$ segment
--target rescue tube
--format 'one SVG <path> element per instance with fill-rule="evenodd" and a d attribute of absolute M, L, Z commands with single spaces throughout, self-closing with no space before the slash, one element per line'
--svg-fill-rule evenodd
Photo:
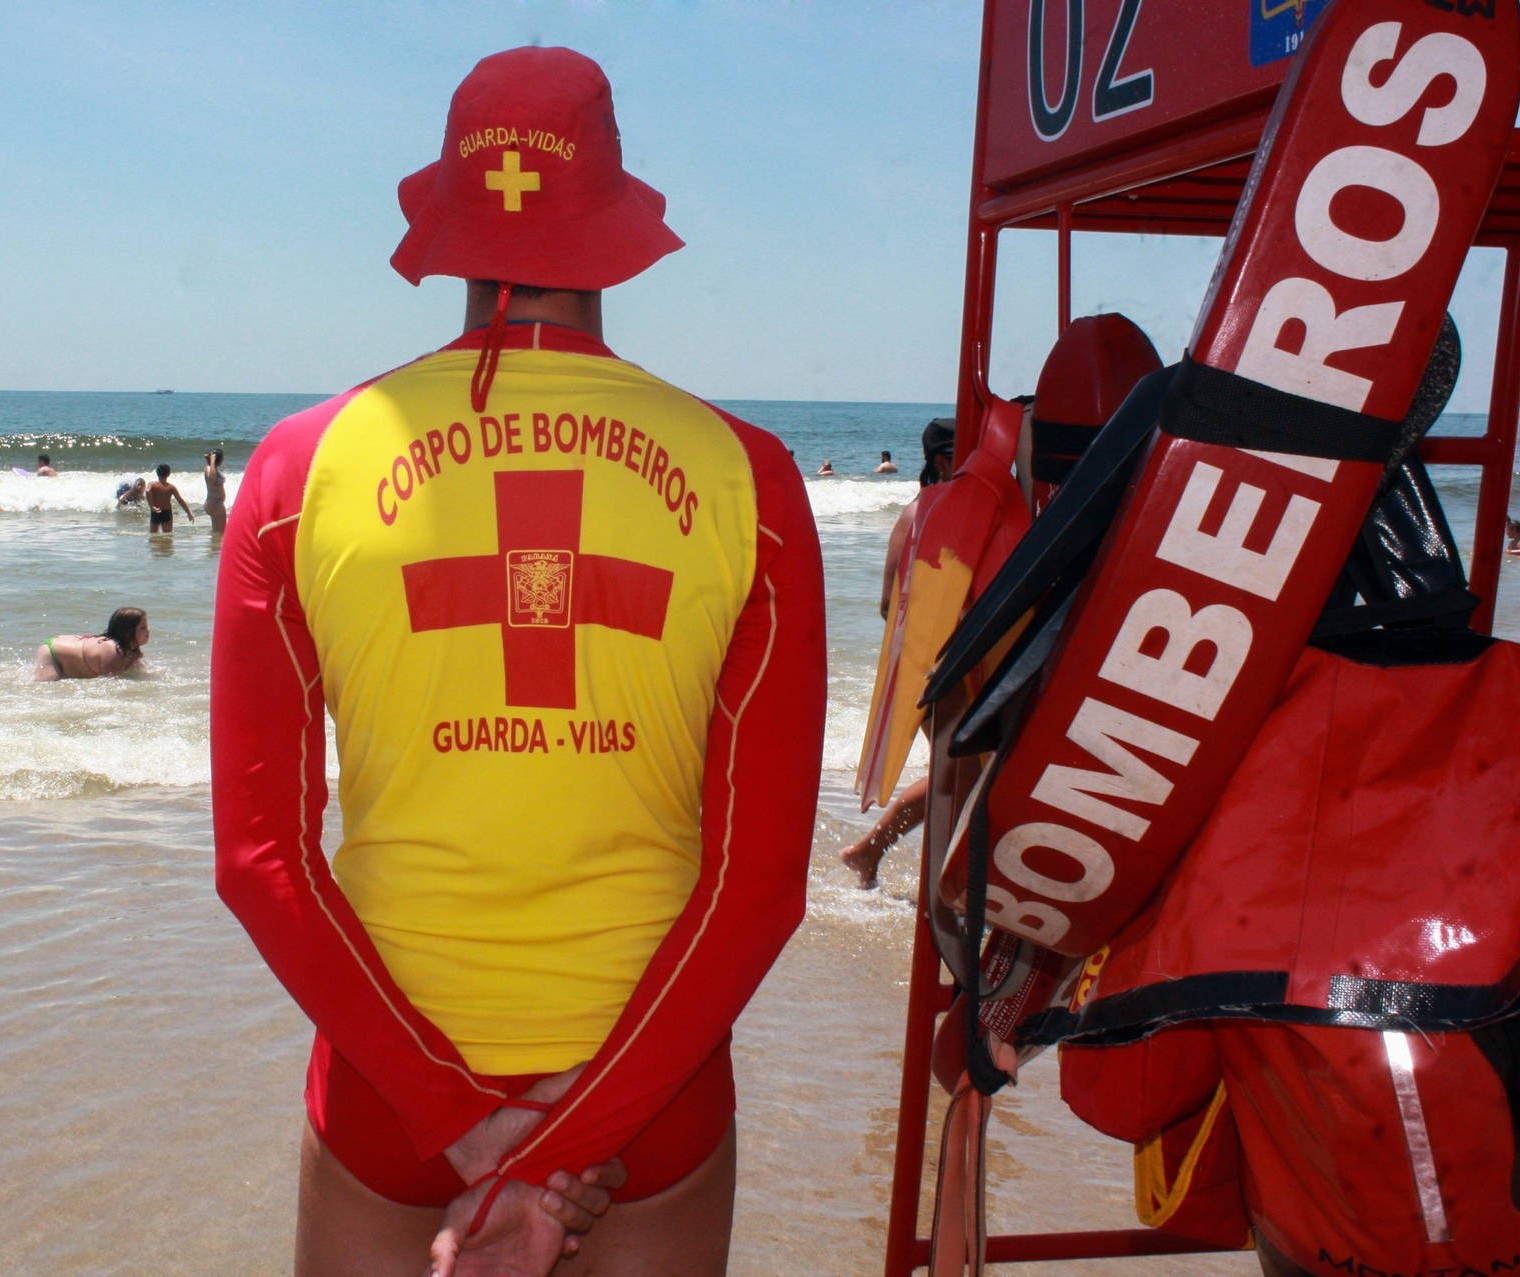
<path fill-rule="evenodd" d="M 1065 628 L 1048 680 L 985 795 L 990 836 L 986 919 L 994 925 L 1071 956 L 1093 952 L 1140 910 L 1224 787 L 1289 675 L 1367 511 L 1433 345 L 1453 286 L 1504 163 L 1520 93 L 1520 14 L 1509 4 L 1481 19 L 1427 5 L 1390 11 L 1382 0 L 1340 0 L 1314 26 L 1278 96 L 1183 367 L 1166 394 L 1157 441 Z M 968 861 L 963 837 L 947 858 L 938 890 L 953 905 L 965 898 Z"/>

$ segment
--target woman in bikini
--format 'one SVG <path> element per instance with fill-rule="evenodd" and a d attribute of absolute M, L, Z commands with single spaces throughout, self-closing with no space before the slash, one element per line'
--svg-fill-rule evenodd
<path fill-rule="evenodd" d="M 125 607 L 113 611 L 103 635 L 61 635 L 47 641 L 37 649 L 34 681 L 45 682 L 71 678 L 91 678 L 124 674 L 141 668 L 142 646 L 149 641 L 150 632 L 146 614 L 139 608 Z"/>
<path fill-rule="evenodd" d="M 203 504 L 205 512 L 210 520 L 212 532 L 221 532 L 225 530 L 227 519 L 227 509 L 225 499 L 225 478 L 221 468 L 225 455 L 221 448 L 205 454 L 206 465 L 204 471 L 206 494 Z"/>

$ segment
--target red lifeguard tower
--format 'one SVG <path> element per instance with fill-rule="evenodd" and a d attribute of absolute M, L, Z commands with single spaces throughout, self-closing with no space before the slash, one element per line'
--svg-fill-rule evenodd
<path fill-rule="evenodd" d="M 1050 341 L 1070 322 L 1072 261 L 1081 232 L 1221 237 L 1228 232 L 1273 106 L 1297 48 L 1334 0 L 1254 0 L 1228 6 L 1208 0 L 1089 0 L 985 0 L 969 219 L 965 297 L 957 399 L 957 463 L 968 456 L 993 395 L 988 383 L 1000 251 L 1019 253 L 1019 231 L 1055 232 L 1058 286 L 1050 310 Z M 1472 467 L 1479 473 L 1476 521 L 1469 561 L 1470 588 L 1482 600 L 1471 622 L 1480 631 L 1492 628 L 1520 413 L 1520 137 L 1512 132 L 1505 167 L 1472 246 L 1502 266 L 1486 427 L 1480 435 L 1427 438 L 1420 452 L 1429 465 Z M 936 951 L 928 919 L 933 883 L 922 873 L 910 981 L 897 1144 L 885 1261 L 885 1277 L 903 1277 L 928 1263 L 929 1239 L 918 1234 L 930 1093 L 930 1051 L 936 1023 L 953 993 Z M 1030 1233 L 988 1237 L 988 1264 L 1179 1253 L 1199 1247 L 1161 1232 L 1137 1228 L 1107 1231 Z M 1482 21 L 1484 12 L 1517 0 L 1431 0 L 1441 8 Z M 925 829 L 925 863 L 933 839 L 948 832 L 944 812 L 936 821 L 932 807 Z M 1408 6 L 1386 0 L 1390 21 Z"/>

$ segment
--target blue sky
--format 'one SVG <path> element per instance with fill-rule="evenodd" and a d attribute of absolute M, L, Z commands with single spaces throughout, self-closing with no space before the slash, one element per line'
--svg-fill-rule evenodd
<path fill-rule="evenodd" d="M 618 352 L 707 397 L 947 401 L 954 397 L 980 21 L 978 0 L 662 2 L 555 0 L 208 3 L 9 4 L 0 20 L 0 116 L 8 125 L 0 177 L 0 388 L 335 392 L 449 339 L 460 326 L 462 284 L 434 279 L 413 290 L 387 264 L 403 228 L 394 184 L 438 154 L 449 94 L 481 55 L 521 43 L 570 44 L 600 61 L 612 81 L 628 168 L 668 195 L 668 219 L 688 246 L 606 297 L 607 337 Z M 1214 243 L 1099 243 L 1078 257 L 1075 310 L 1122 309 L 1148 330 L 1166 360 L 1180 354 L 1218 251 Z M 1054 332 L 1053 251 L 1049 235 L 1019 233 L 1004 251 L 992 383 L 1007 394 L 1030 388 Z M 1480 360 L 1485 318 L 1462 328 Z M 1482 280 L 1464 289 L 1482 315 L 1489 286 Z"/>

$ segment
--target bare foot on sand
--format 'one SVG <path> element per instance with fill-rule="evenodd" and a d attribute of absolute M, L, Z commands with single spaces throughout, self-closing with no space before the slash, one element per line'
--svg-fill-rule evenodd
<path fill-rule="evenodd" d="M 840 859 L 846 867 L 856 872 L 860 880 L 859 884 L 864 890 L 877 886 L 877 868 L 886 851 L 886 846 L 878 846 L 874 829 L 871 835 L 847 847 L 840 852 Z"/>
<path fill-rule="evenodd" d="M 927 778 L 922 778 L 911 785 L 892 801 L 871 831 L 863 838 L 840 851 L 841 863 L 858 874 L 861 888 L 868 889 L 877 885 L 877 873 L 880 861 L 899 838 L 919 825 L 924 817 L 928 784 Z"/>

